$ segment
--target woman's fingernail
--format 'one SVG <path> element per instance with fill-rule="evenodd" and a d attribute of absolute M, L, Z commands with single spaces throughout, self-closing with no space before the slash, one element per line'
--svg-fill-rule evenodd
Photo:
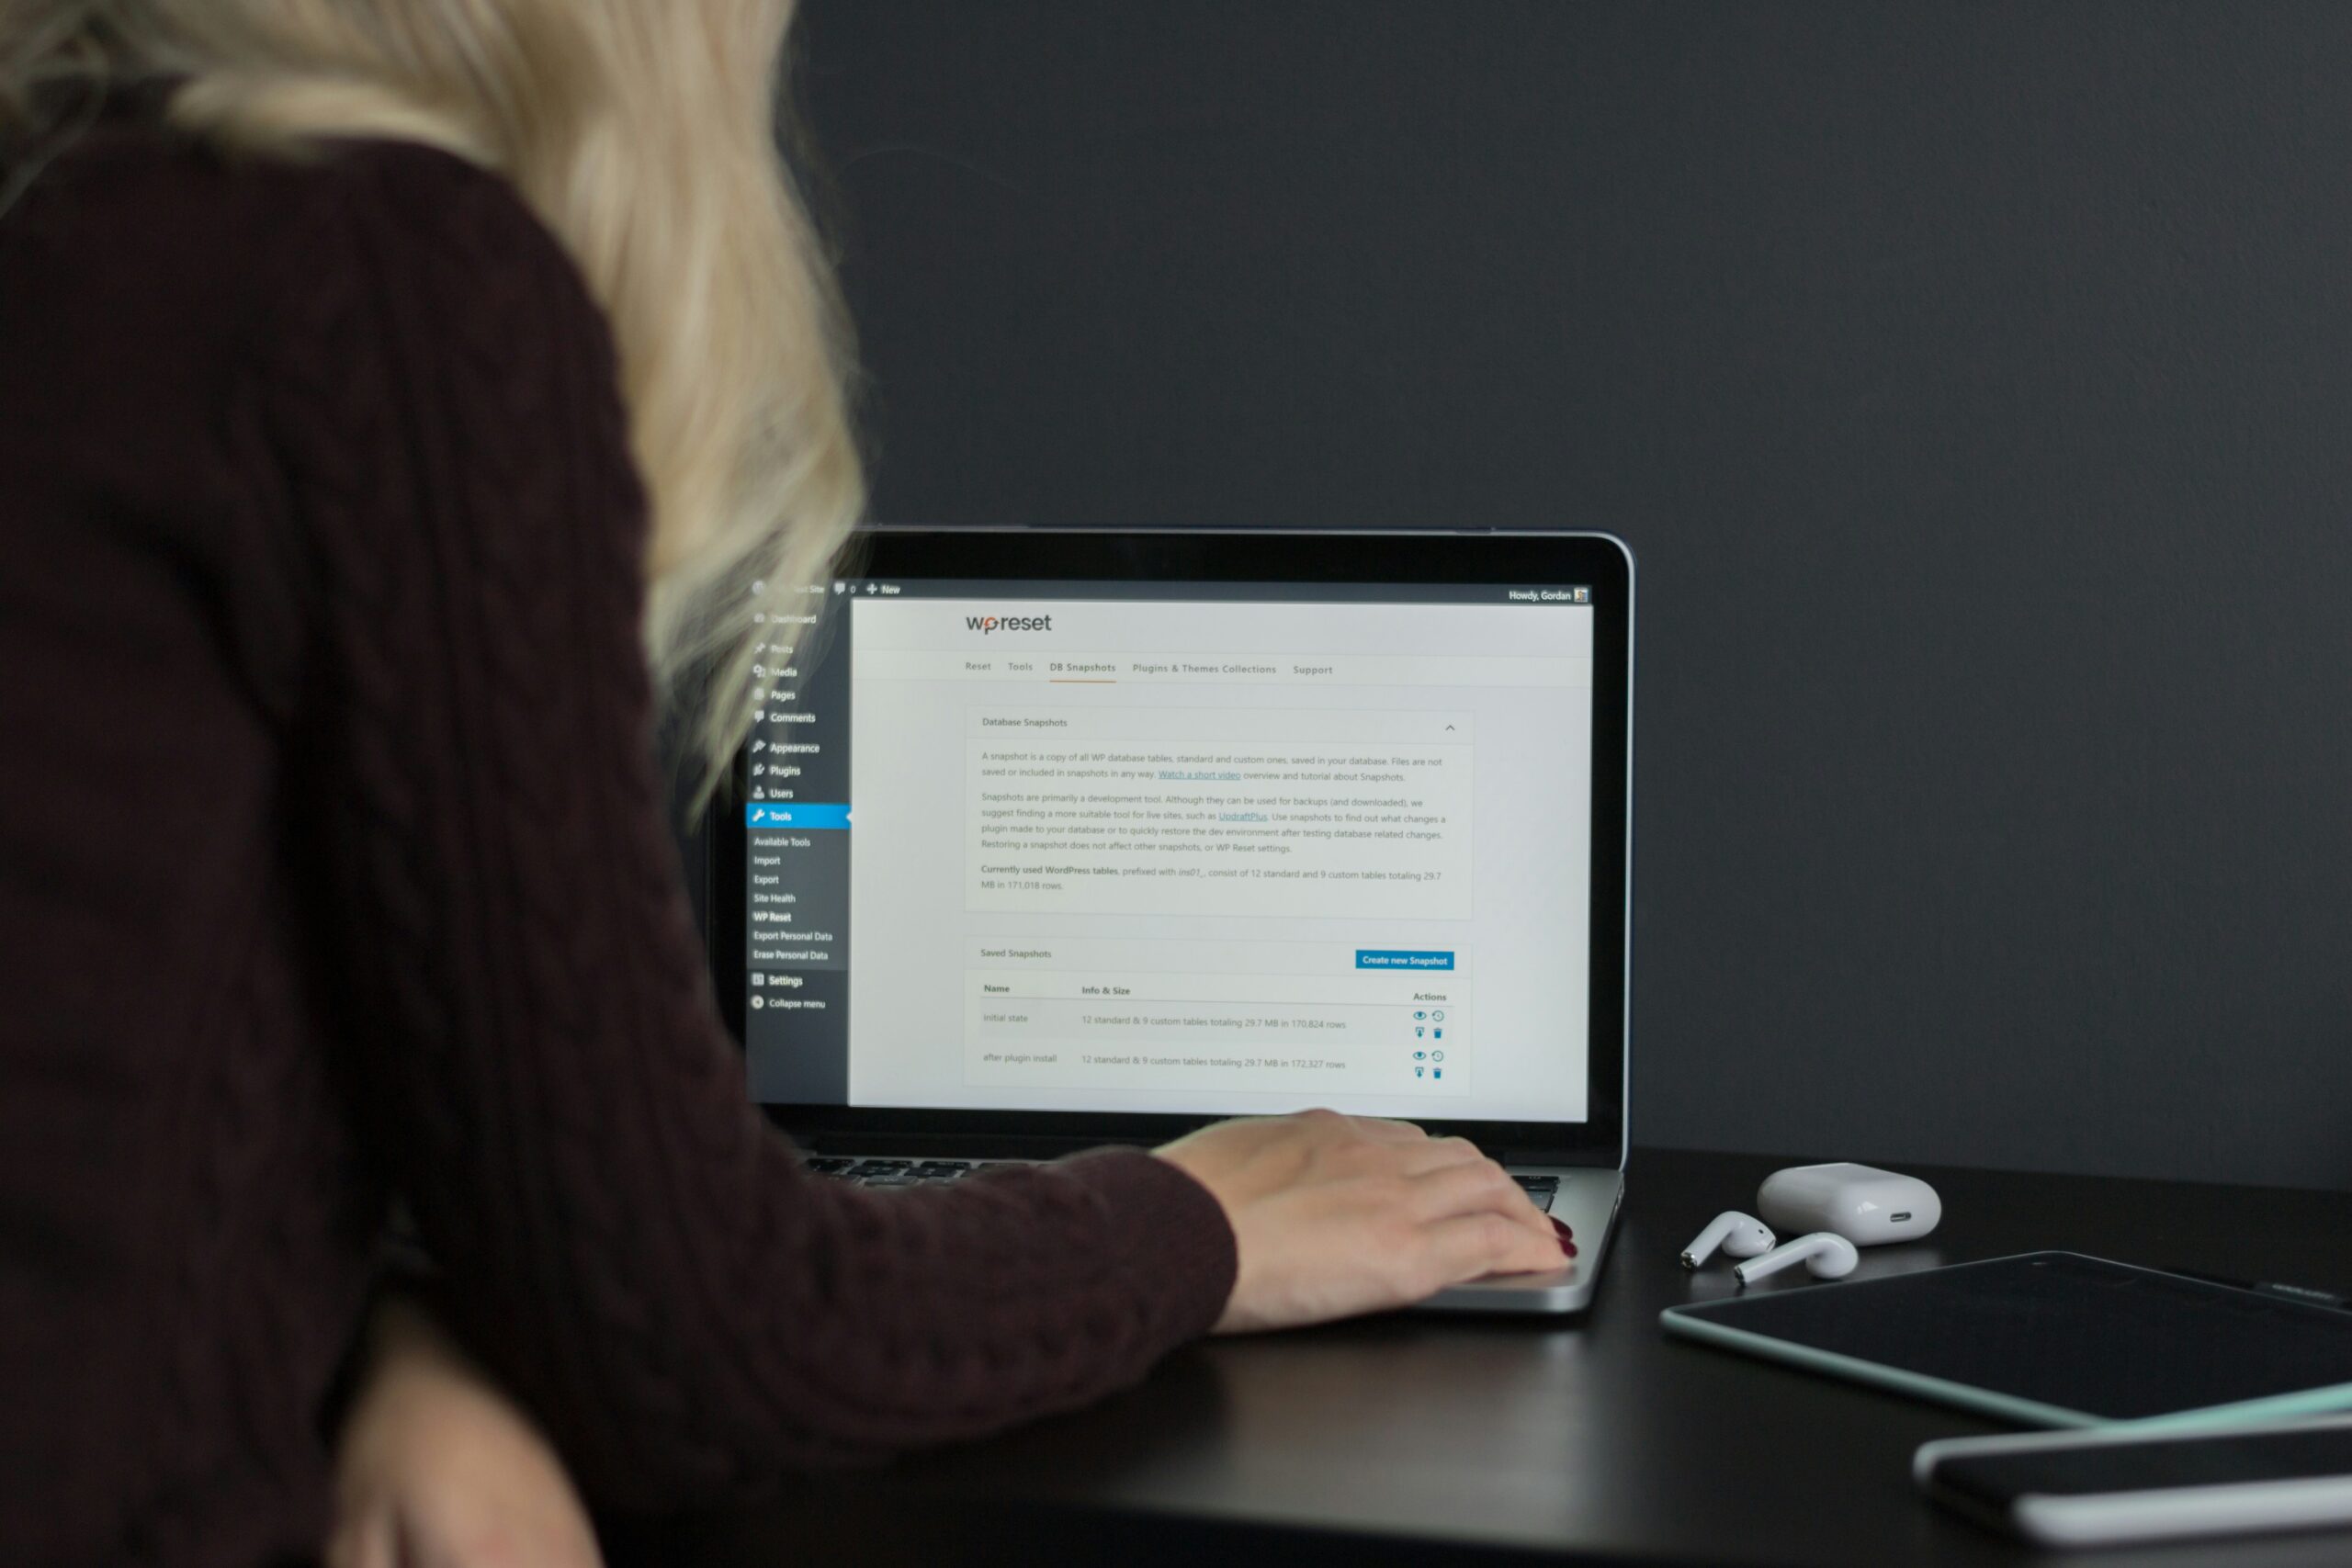
<path fill-rule="evenodd" d="M 1572 1230 L 1567 1224 L 1554 1217 L 1551 1222 L 1558 1243 L 1565 1257 L 1572 1259 L 1578 1255 Z"/>

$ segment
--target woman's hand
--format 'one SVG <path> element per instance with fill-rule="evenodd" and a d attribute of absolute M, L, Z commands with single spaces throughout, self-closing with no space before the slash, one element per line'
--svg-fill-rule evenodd
<path fill-rule="evenodd" d="M 600 1568 L 594 1528 L 557 1455 L 527 1417 L 414 1306 L 394 1300 L 379 1308 L 371 1328 L 368 1371 L 339 1442 L 334 1533 L 327 1551 L 328 1568 Z"/>
<path fill-rule="evenodd" d="M 1556 1270 L 1568 1257 L 1551 1222 L 1501 1168 L 1462 1138 L 1431 1138 L 1409 1124 L 1316 1111 L 1293 1116 L 1222 1122 L 1155 1151 L 1201 1181 L 1222 1204 L 1237 1238 L 1238 1268 L 1235 1287 L 1216 1332 L 1229 1333 L 1293 1326 L 1407 1304 L 1453 1284 L 1492 1273 Z"/>

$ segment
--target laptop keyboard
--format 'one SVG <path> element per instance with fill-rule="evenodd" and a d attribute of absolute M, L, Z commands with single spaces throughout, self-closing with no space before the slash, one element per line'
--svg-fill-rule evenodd
<path fill-rule="evenodd" d="M 933 1160 L 831 1156 L 811 1156 L 805 1162 L 810 1171 L 867 1187 L 887 1189 L 945 1183 L 960 1179 L 975 1170 L 999 1165 L 1023 1162 Z"/>
<path fill-rule="evenodd" d="M 922 1160 L 908 1158 L 868 1158 L 847 1156 L 809 1156 L 805 1163 L 811 1172 L 870 1188 L 889 1189 L 950 1183 L 968 1176 L 974 1170 L 1001 1165 L 1025 1162 L 994 1161 Z M 1537 1208 L 1548 1213 L 1556 1197 L 1560 1179 L 1557 1176 L 1513 1173 L 1514 1179 L 1526 1191 Z"/>

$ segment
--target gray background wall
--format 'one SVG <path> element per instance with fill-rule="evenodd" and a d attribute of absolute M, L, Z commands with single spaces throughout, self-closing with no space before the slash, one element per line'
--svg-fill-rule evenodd
<path fill-rule="evenodd" d="M 2315 5 L 1572 5 L 1564 0 L 809 0 L 797 78 L 869 368 L 877 515 L 902 521 L 1587 525 L 1622 532 L 1642 561 L 1634 1129 L 1645 1143 L 2352 1188 L 2352 6 Z"/>

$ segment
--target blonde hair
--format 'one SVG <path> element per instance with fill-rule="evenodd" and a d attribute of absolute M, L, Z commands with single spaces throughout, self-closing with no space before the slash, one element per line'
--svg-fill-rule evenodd
<path fill-rule="evenodd" d="M 178 126 L 242 151 L 298 156 L 326 136 L 396 137 L 438 146 L 503 175 L 567 247 L 608 315 L 617 344 L 635 456 L 652 500 L 644 642 L 658 683 L 682 708 L 681 739 L 699 764 L 695 801 L 706 801 L 753 718 L 761 644 L 805 612 L 798 590 L 824 580 L 865 501 L 845 392 L 852 346 L 831 271 L 776 146 L 776 78 L 794 0 L 0 0 L 0 145 L 32 146 L 59 131 L 61 100 L 90 101 L 111 79 L 180 77 L 169 113 Z"/>

